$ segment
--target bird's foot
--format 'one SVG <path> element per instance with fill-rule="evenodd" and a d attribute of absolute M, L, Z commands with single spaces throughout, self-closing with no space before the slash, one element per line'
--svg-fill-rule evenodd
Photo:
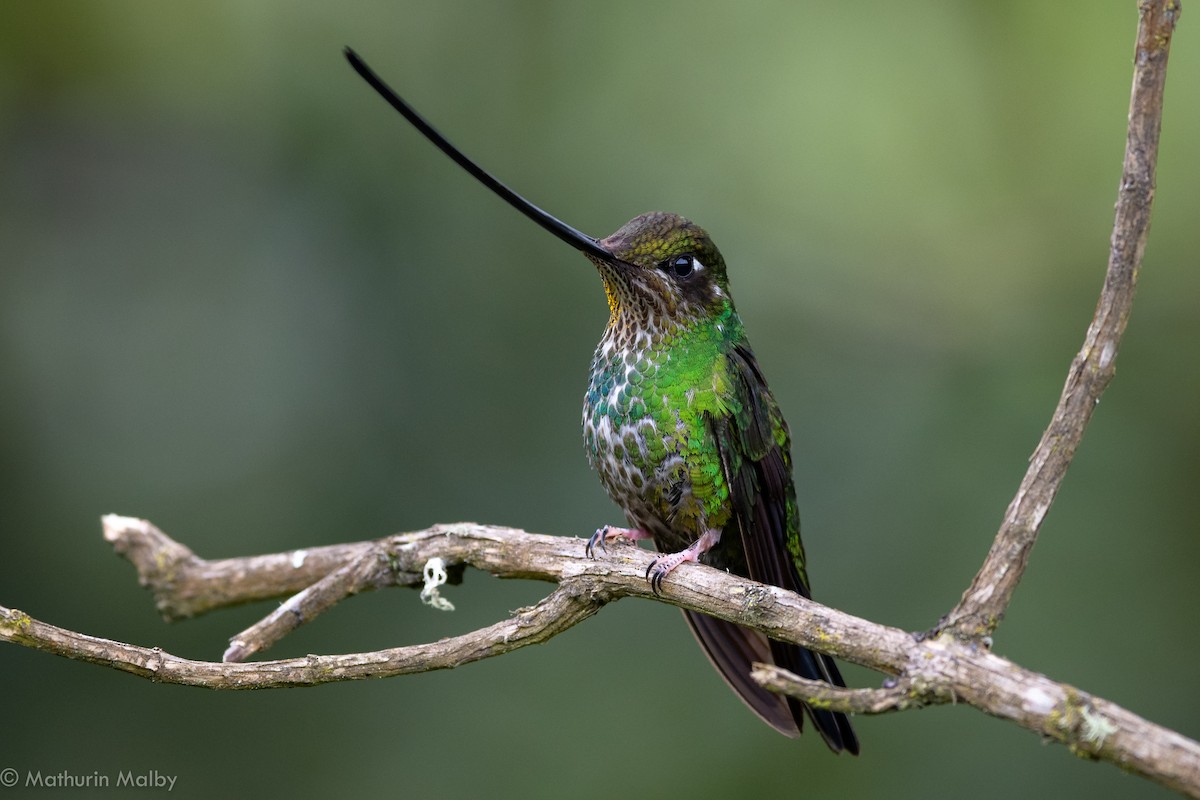
<path fill-rule="evenodd" d="M 625 539 L 629 541 L 652 538 L 650 534 L 642 529 L 634 528 L 622 528 L 614 526 L 606 525 L 598 529 L 589 539 L 585 548 L 585 552 L 588 558 L 595 558 L 595 552 L 597 545 L 607 554 L 607 541 Z"/>
<path fill-rule="evenodd" d="M 681 564 L 687 562 L 698 562 L 701 556 L 715 546 L 720 539 L 721 530 L 709 529 L 688 547 L 681 551 L 675 553 L 662 555 L 652 561 L 646 570 L 646 577 L 650 583 L 652 590 L 655 594 L 660 594 L 663 581 L 668 574 Z"/>

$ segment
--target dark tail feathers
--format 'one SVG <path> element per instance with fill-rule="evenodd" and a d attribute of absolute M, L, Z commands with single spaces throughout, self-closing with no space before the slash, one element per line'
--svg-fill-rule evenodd
<path fill-rule="evenodd" d="M 750 669 L 753 662 L 773 663 L 802 677 L 819 680 L 841 687 L 845 685 L 834 660 L 795 645 L 770 640 L 762 634 L 706 615 L 685 611 L 684 615 L 706 654 L 728 684 L 759 717 L 783 734 L 792 737 L 799 736 L 806 713 L 832 751 L 859 754 L 859 742 L 845 714 L 812 708 L 793 698 L 776 694 L 761 687 L 750 678 Z"/>

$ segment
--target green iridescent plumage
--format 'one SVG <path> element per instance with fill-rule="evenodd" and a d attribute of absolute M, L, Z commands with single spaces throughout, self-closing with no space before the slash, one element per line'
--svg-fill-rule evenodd
<path fill-rule="evenodd" d="M 651 538 L 663 555 L 647 573 L 656 589 L 677 565 L 692 560 L 810 595 L 792 477 L 789 431 L 756 361 L 730 295 L 724 260 L 704 230 L 676 214 L 656 213 L 639 216 L 599 244 L 612 258 L 590 257 L 602 275 L 611 310 L 608 324 L 594 357 L 582 415 L 587 455 L 611 498 L 624 509 L 630 529 L 601 528 L 589 543 L 589 552 L 613 537 Z M 806 712 L 833 750 L 858 753 L 858 742 L 845 716 L 816 710 L 762 690 L 748 677 L 752 661 L 772 661 L 801 675 L 843 685 L 834 661 L 796 646 L 767 640 L 763 635 L 701 614 L 684 613 L 713 664 L 754 711 L 784 734 L 797 735 Z"/>

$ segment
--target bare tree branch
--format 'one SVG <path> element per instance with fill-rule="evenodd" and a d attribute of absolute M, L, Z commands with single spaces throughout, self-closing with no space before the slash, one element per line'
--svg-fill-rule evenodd
<path fill-rule="evenodd" d="M 1067 745 L 1077 755 L 1109 761 L 1173 789 L 1200 798 L 1200 744 L 1147 721 L 1110 702 L 1028 670 L 988 651 L 983 645 L 949 636 L 921 637 L 819 605 L 800 596 L 699 565 L 681 566 L 678 580 L 666 583 L 658 600 L 715 616 L 896 676 L 879 689 L 842 690 L 797 678 L 778 668 L 761 666 L 755 674 L 763 684 L 831 709 L 870 714 L 950 702 L 966 704 Z M 654 554 L 631 546 L 613 547 L 609 557 L 596 562 L 585 557 L 582 539 L 531 534 L 516 529 L 461 523 L 342 546 L 346 563 L 315 583 L 326 588 L 299 594 L 322 594 L 321 607 L 365 588 L 389 584 L 389 574 L 417 575 L 431 558 L 473 566 L 499 576 L 555 581 L 559 586 L 543 600 L 481 630 L 427 644 L 357 654 L 325 655 L 244 664 L 194 661 L 149 648 L 82 635 L 38 621 L 19 611 L 0 607 L 0 639 L 60 655 L 122 670 L 157 681 L 226 690 L 312 685 L 450 668 L 547 640 L 597 612 L 604 604 L 623 597 L 655 598 L 643 575 Z M 151 554 L 179 551 L 180 546 L 148 522 L 125 517 L 105 517 L 105 537 L 134 559 L 143 583 L 149 584 L 163 604 L 174 586 L 183 587 L 204 606 L 216 598 L 232 603 L 278 591 L 289 581 L 278 572 L 304 569 L 297 552 L 209 562 L 194 556 L 177 561 L 177 570 L 168 578 Z M 194 583 L 200 575 L 215 576 L 238 589 L 219 588 L 208 598 Z M 293 597 L 283 607 L 304 608 L 307 601 Z"/>
<path fill-rule="evenodd" d="M 320 609 L 369 587 L 389 584 L 389 574 L 419 575 L 430 558 L 440 557 L 449 565 L 468 565 L 500 577 L 559 582 L 582 581 L 585 593 L 599 605 L 621 597 L 663 598 L 671 603 L 736 621 L 753 620 L 752 625 L 781 640 L 800 634 L 802 644 L 853 660 L 889 674 L 899 674 L 904 660 L 889 660 L 887 653 L 912 637 L 907 633 L 822 606 L 778 588 L 741 580 L 731 588 L 715 586 L 703 579 L 673 582 L 655 596 L 644 576 L 654 554 L 635 547 L 614 547 L 607 558 L 597 561 L 585 558 L 583 539 L 533 534 L 519 529 L 463 522 L 341 546 L 347 564 L 333 566 L 330 576 L 302 589 L 250 630 L 269 627 L 281 611 L 306 622 L 289 609 L 311 607 L 306 597 L 321 594 Z M 201 604 L 211 605 L 215 597 L 228 605 L 281 594 L 286 582 L 277 572 L 293 569 L 303 551 L 209 561 L 195 557 L 177 566 L 169 581 L 163 577 L 154 553 L 173 549 L 178 544 L 148 521 L 114 515 L 104 517 L 105 538 L 134 563 L 140 582 L 153 590 L 160 606 L 171 602 L 170 594 L 179 585 Z M 237 591 L 217 586 L 211 597 L 203 593 L 199 579 L 236 583 Z M 788 608 L 794 599 L 804 611 L 805 622 L 799 625 Z M 737 602 L 742 610 L 732 614 L 719 608 L 722 602 Z M 788 597 L 788 604 L 780 605 L 772 599 L 777 595 Z M 855 641 L 841 641 L 844 631 Z M 705 569 L 700 575 L 724 573 Z M 338 577 L 352 573 L 354 581 Z"/>
<path fill-rule="evenodd" d="M 827 608 L 792 593 L 694 564 L 681 568 L 690 579 L 667 584 L 655 596 L 644 575 L 655 554 L 632 546 L 614 546 L 603 561 L 587 559 L 582 539 L 534 534 L 515 529 L 469 523 L 456 523 L 344 546 L 351 569 L 363 587 L 378 583 L 385 572 L 418 573 L 435 556 L 451 565 L 466 564 L 504 578 L 522 578 L 557 582 L 560 588 L 540 603 L 486 629 L 432 644 L 347 656 L 322 656 L 253 664 L 216 664 L 179 659 L 156 650 L 85 636 L 36 621 L 18 610 L 4 609 L 0 618 L 0 639 L 133 672 L 162 681 L 218 688 L 262 688 L 285 685 L 305 685 L 367 677 L 380 677 L 422 670 L 408 665 L 413 652 L 431 659 L 423 670 L 445 668 L 542 641 L 594 613 L 607 602 L 626 596 L 657 599 L 755 627 L 774 637 L 798 642 L 896 675 L 904 668 L 904 646 L 914 638 L 908 633 Z M 213 594 L 230 603 L 261 596 L 287 583 L 276 573 L 293 569 L 293 553 L 207 561 L 194 556 L 168 581 L 151 558 L 139 558 L 176 543 L 147 521 L 111 515 L 104 518 L 106 539 L 120 544 L 123 554 L 140 554 L 135 563 L 143 584 L 151 585 L 161 603 L 177 584 L 194 594 L 194 576 L 223 574 L 241 594 L 220 588 Z M 149 675 L 140 668 L 153 652 L 155 661 L 170 662 L 172 668 Z M 354 593 L 355 582 L 340 579 L 334 583 L 346 597 Z M 362 673 L 353 668 L 374 659 L 375 666 Z M 283 607 L 304 605 L 293 596 Z M 379 565 L 377 571 L 362 566 L 369 560 Z M 302 669 L 311 663 L 322 667 L 317 671 Z M 573 620 L 560 626 L 555 617 Z"/>
<path fill-rule="evenodd" d="M 1168 53 L 1181 5 L 1175 0 L 1144 0 L 1139 3 L 1140 18 L 1135 45 L 1134 71 L 1123 172 L 1119 189 L 1106 278 L 1097 308 L 1081 349 L 1071 365 L 1058 406 L 1040 442 L 981 569 L 956 606 L 941 623 L 941 628 L 966 638 L 990 635 L 1002 619 L 1026 566 L 1042 522 L 1055 497 L 1097 403 L 1115 373 L 1115 361 L 1130 312 L 1150 224 Z"/>

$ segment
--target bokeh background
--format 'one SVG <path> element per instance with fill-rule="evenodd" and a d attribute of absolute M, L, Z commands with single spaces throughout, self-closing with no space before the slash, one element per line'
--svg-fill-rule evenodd
<path fill-rule="evenodd" d="M 463 518 L 579 537 L 620 517 L 586 467 L 578 417 L 587 366 L 607 309 L 590 265 L 484 191 L 420 138 L 350 71 L 340 51 L 348 43 L 463 148 L 535 202 L 597 236 L 652 208 L 678 211 L 706 225 L 727 257 L 740 310 L 792 430 L 805 533 L 817 598 L 850 612 L 910 630 L 927 629 L 952 605 L 978 566 L 1053 407 L 1100 290 L 1122 153 L 1137 8 L 1128 2 L 572 3 L 360 2 L 42 3 L 8 6 L 0 30 L 0 602 L 62 626 L 200 658 L 219 658 L 228 637 L 271 609 L 267 603 L 168 626 L 99 533 L 102 512 L 145 516 L 208 558 L 368 538 Z M 787 741 L 751 717 L 707 665 L 674 608 L 628 599 L 546 645 L 449 672 L 304 690 L 230 694 L 167 686 L 13 647 L 0 647 L 0 765 L 49 774 L 155 770 L 178 777 L 173 794 L 536 797 L 1166 797 L 1165 791 L 963 707 L 859 720 L 863 756 L 833 758 L 815 737 Z M 996 651 L 1194 737 L 1200 733 L 1198 610 L 1200 247 L 1200 47 L 1185 13 L 1171 59 L 1154 224 L 1118 375 L 1099 408 L 996 642 Z M 450 615 L 423 607 L 407 589 L 356 597 L 280 644 L 270 656 L 356 651 L 431 640 L 491 623 L 549 588 L 469 573 Z M 876 686 L 881 677 L 850 665 L 851 683 Z"/>

